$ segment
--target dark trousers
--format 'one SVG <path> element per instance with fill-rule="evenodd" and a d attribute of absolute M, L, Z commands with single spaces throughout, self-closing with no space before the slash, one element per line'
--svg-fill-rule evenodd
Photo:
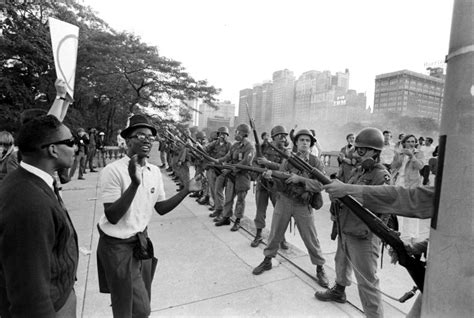
<path fill-rule="evenodd" d="M 423 177 L 423 185 L 428 185 L 429 183 L 430 168 L 429 165 L 425 165 L 420 171 L 420 175 Z"/>
<path fill-rule="evenodd" d="M 79 152 L 75 157 L 74 162 L 69 174 L 69 177 L 71 180 L 74 175 L 76 169 L 79 168 L 79 170 L 78 177 L 81 178 L 83 177 L 83 173 L 85 170 L 85 166 L 86 156 L 84 152 Z"/>
<path fill-rule="evenodd" d="M 87 157 L 87 161 L 89 168 L 91 171 L 95 168 L 94 164 L 94 160 L 96 153 L 96 149 L 95 147 L 93 148 L 89 148 L 88 151 Z"/>
<path fill-rule="evenodd" d="M 133 255 L 133 249 L 136 244 L 137 240 L 135 236 L 131 238 L 122 240 L 108 236 L 99 229 L 100 237 L 97 250 L 97 263 L 98 269 L 100 293 L 111 293 L 112 309 L 114 318 L 145 317 L 150 316 L 151 285 L 156 267 L 157 259 L 138 260 Z"/>

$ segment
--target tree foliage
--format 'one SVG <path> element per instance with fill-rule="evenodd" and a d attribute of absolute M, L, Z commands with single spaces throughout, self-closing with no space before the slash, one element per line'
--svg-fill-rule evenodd
<path fill-rule="evenodd" d="M 117 32 L 101 19 L 89 8 L 77 3 L 66 4 L 51 2 L 52 3 L 26 4 L 5 7 L 0 28 L 0 63 L 2 74 L 0 81 L 0 128 L 11 129 L 18 125 L 19 114 L 25 109 L 37 107 L 47 109 L 52 103 L 55 96 L 54 82 L 56 78 L 47 19 L 53 17 L 75 25 L 80 28 L 75 87 L 75 101 L 71 106 L 65 122 L 73 127 L 100 127 L 109 136 L 124 125 L 129 114 L 154 109 L 166 115 L 172 109 L 186 107 L 186 101 L 198 98 L 211 106 L 215 106 L 216 96 L 220 91 L 203 80 L 197 80 L 188 74 L 180 62 L 160 55 L 157 48 L 142 42 L 138 36 L 125 32 Z M 189 112 L 177 110 L 182 113 L 189 117 Z"/>

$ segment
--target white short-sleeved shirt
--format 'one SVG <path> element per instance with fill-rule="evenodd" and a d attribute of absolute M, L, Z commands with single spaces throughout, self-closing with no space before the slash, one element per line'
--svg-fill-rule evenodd
<path fill-rule="evenodd" d="M 99 222 L 99 226 L 104 233 L 110 236 L 122 239 L 130 238 L 137 233 L 142 231 L 147 227 L 152 216 L 155 210 L 154 206 L 156 202 L 165 200 L 165 195 L 162 177 L 161 173 L 158 167 L 147 162 L 143 167 L 137 166 L 138 171 L 140 172 L 142 181 L 138 188 L 135 196 L 128 210 L 116 224 L 109 223 L 104 213 Z M 129 186 L 131 181 L 128 171 L 129 157 L 126 156 L 121 159 L 114 162 L 108 165 L 101 171 L 100 178 L 100 183 L 101 199 L 103 203 L 112 203 L 119 199 Z"/>

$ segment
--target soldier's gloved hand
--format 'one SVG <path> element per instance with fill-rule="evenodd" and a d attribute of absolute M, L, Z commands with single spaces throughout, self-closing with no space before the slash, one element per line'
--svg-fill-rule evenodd
<path fill-rule="evenodd" d="M 177 164 L 178 167 L 181 167 L 182 166 L 182 162 L 180 161 L 178 161 Z"/>
<path fill-rule="evenodd" d="M 202 189 L 202 177 L 203 176 L 199 175 L 189 180 L 189 181 L 185 186 L 188 190 L 190 192 L 194 192 L 201 191 Z"/>
<path fill-rule="evenodd" d="M 337 179 L 333 179 L 331 183 L 329 184 L 323 185 L 322 187 L 329 195 L 332 202 L 333 200 L 334 199 L 343 197 L 348 194 L 347 193 L 347 184 L 346 184 L 342 182 Z"/>

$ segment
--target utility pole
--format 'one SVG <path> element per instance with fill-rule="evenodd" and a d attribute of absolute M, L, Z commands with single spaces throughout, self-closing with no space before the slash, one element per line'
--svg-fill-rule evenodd
<path fill-rule="evenodd" d="M 448 56 L 446 57 L 447 69 L 440 134 L 438 174 L 436 176 L 436 188 L 435 213 L 431 223 L 429 255 L 422 304 L 422 317 L 472 317 L 474 305 L 474 214 L 473 207 L 474 197 L 473 190 L 474 140 L 473 128 L 474 118 L 474 88 L 473 84 L 474 52 L 473 0 L 455 0 L 453 12 Z"/>

